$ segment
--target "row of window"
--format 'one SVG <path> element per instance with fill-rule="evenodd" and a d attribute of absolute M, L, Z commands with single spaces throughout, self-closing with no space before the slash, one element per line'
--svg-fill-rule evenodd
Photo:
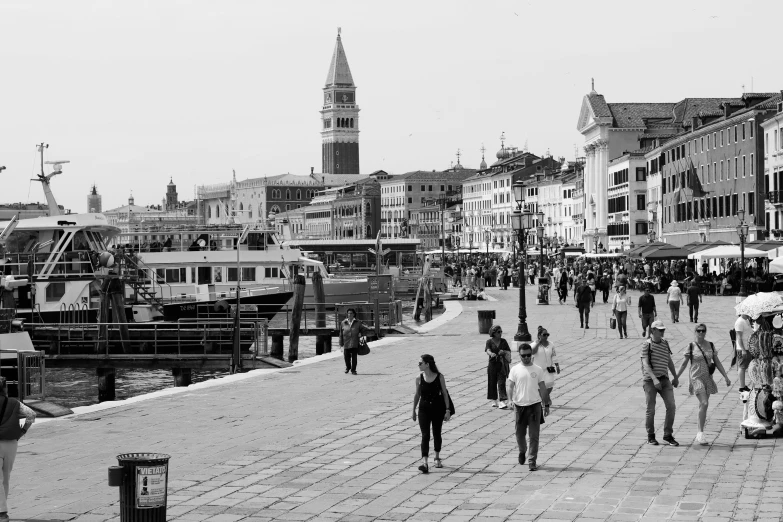
<path fill-rule="evenodd" d="M 667 207 L 666 222 L 681 222 L 694 220 L 718 218 L 736 216 L 739 208 L 747 209 L 748 215 L 755 215 L 755 192 L 749 192 L 746 199 L 746 193 L 739 194 L 735 193 L 718 196 L 698 198 L 688 201 L 684 201 L 674 205 L 674 212 L 671 206 Z"/>
<path fill-rule="evenodd" d="M 273 189 L 271 192 L 271 199 L 283 199 L 282 194 L 282 190 L 278 189 Z M 309 200 L 315 197 L 316 191 L 314 190 L 306 190 L 304 194 L 305 194 L 305 199 Z M 295 195 L 296 195 L 295 200 L 302 200 L 302 191 L 297 188 Z M 290 189 L 286 189 L 286 200 L 291 200 L 292 193 Z"/>
<path fill-rule="evenodd" d="M 742 124 L 734 125 L 733 130 L 729 128 L 714 132 L 710 135 L 709 133 L 697 139 L 684 143 L 673 149 L 666 151 L 666 162 L 669 163 L 684 158 L 689 155 L 705 152 L 723 146 L 732 144 L 732 136 L 735 143 L 748 139 L 754 139 L 754 126 L 753 122 L 743 122 Z"/>
<path fill-rule="evenodd" d="M 774 132 L 773 145 L 775 151 L 783 150 L 783 129 L 774 129 L 773 132 Z M 770 133 L 766 133 L 765 138 L 765 154 L 769 154 L 769 141 Z"/>
<path fill-rule="evenodd" d="M 679 188 L 692 188 L 692 183 L 697 180 L 690 177 L 693 175 L 697 176 L 700 183 L 708 184 L 720 182 L 724 181 L 724 169 L 725 171 L 725 180 L 731 180 L 733 171 L 733 179 L 738 179 L 741 172 L 743 179 L 747 176 L 754 176 L 755 172 L 755 154 L 751 154 L 748 162 L 747 156 L 735 157 L 733 163 L 733 170 L 731 159 L 725 160 L 724 166 L 724 160 L 710 164 L 693 167 L 694 173 L 690 170 L 667 176 L 662 179 L 662 185 L 663 193 L 671 192 Z"/>

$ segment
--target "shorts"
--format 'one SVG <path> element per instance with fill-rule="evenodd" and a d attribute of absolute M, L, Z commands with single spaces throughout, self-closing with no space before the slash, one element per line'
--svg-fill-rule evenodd
<path fill-rule="evenodd" d="M 753 360 L 753 357 L 747 349 L 744 356 L 741 355 L 738 350 L 737 357 L 737 363 L 739 368 L 743 370 L 747 370 L 751 361 Z"/>

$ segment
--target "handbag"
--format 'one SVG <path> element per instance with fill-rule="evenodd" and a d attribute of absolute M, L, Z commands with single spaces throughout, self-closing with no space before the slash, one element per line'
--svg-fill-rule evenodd
<path fill-rule="evenodd" d="M 370 349 L 366 341 L 366 337 L 361 337 L 359 341 L 357 352 L 358 355 L 362 356 L 370 354 Z"/>
<path fill-rule="evenodd" d="M 708 364 L 708 370 L 710 375 L 712 376 L 716 369 L 716 365 L 714 361 L 715 355 L 713 342 L 710 342 L 712 353 L 712 360 Z M 703 358 L 704 358 L 705 362 L 707 361 L 706 356 L 701 347 L 697 342 L 697 346 L 702 354 Z M 690 343 L 690 350 L 691 362 L 693 357 L 693 352 L 692 348 L 694 343 Z"/>
<path fill-rule="evenodd" d="M 449 405 L 448 408 L 449 412 L 452 417 L 455 413 L 455 409 L 454 404 L 451 397 L 451 394 L 448 394 Z M 443 385 L 445 381 L 444 377 L 444 381 L 441 382 L 441 385 L 442 393 L 446 393 Z M 440 380 L 440 376 L 439 374 L 439 378 Z"/>
<path fill-rule="evenodd" d="M 610 329 L 616 329 L 616 319 L 615 317 L 611 317 L 609 320 L 609 323 Z"/>

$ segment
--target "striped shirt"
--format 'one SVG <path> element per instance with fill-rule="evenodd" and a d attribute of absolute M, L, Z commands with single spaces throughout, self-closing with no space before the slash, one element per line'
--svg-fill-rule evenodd
<path fill-rule="evenodd" d="M 651 364 L 654 375 L 658 378 L 668 376 L 668 370 L 671 351 L 667 342 L 664 338 L 658 343 L 654 342 L 651 338 L 643 343 L 641 358 L 643 362 L 644 360 Z M 644 364 L 642 361 L 642 374 L 644 380 L 652 380 L 644 369 Z"/>

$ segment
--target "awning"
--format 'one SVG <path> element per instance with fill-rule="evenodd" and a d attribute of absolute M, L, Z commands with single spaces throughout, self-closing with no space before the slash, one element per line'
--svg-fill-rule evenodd
<path fill-rule="evenodd" d="M 690 254 L 687 259 L 697 259 L 728 258 L 740 258 L 742 255 L 740 246 L 736 245 L 722 245 L 713 248 Z M 744 248 L 744 258 L 758 258 L 769 257 L 767 252 L 751 248 Z"/>
<path fill-rule="evenodd" d="M 648 253 L 646 252 L 641 255 L 646 260 L 679 259 L 687 259 L 691 252 L 682 248 L 669 246 L 668 248 L 659 248 Z"/>

